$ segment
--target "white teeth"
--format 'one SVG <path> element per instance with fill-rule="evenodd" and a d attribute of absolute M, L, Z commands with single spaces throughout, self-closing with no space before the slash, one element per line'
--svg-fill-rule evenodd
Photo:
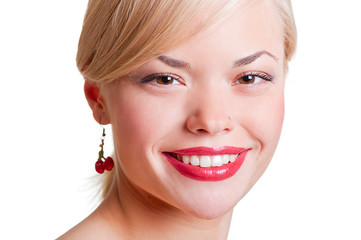
<path fill-rule="evenodd" d="M 183 156 L 183 157 L 182 161 L 186 164 L 189 164 L 190 162 L 190 157 L 188 156 Z M 177 155 L 179 158 L 181 158 L 181 156 Z M 178 159 L 180 160 L 182 159 Z"/>
<path fill-rule="evenodd" d="M 223 160 L 222 156 L 220 155 L 215 155 L 213 156 L 212 157 L 212 166 L 222 166 L 223 164 L 222 160 Z"/>
<path fill-rule="evenodd" d="M 231 164 L 233 161 L 234 163 L 237 157 L 237 155 L 230 155 L 230 160 Z"/>
<path fill-rule="evenodd" d="M 200 164 L 199 158 L 196 156 L 191 156 L 190 161 L 191 164 L 195 166 L 199 166 Z"/>
<path fill-rule="evenodd" d="M 230 159 L 230 155 L 223 155 L 222 158 L 222 162 L 223 164 L 227 164 L 228 163 Z"/>
<path fill-rule="evenodd" d="M 238 155 L 223 155 L 203 156 L 194 156 L 196 155 L 190 156 L 185 156 L 177 155 L 176 158 L 186 164 L 190 164 L 194 166 L 207 167 L 216 167 L 224 165 L 230 163 L 228 162 L 234 163 Z"/>
<path fill-rule="evenodd" d="M 211 157 L 209 156 L 201 156 L 200 159 L 200 166 L 203 167 L 210 167 L 212 166 Z"/>

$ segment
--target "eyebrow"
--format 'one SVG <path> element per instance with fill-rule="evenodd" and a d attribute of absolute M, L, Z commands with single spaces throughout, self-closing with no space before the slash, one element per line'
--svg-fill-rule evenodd
<path fill-rule="evenodd" d="M 178 68 L 186 68 L 190 69 L 190 64 L 186 62 L 180 60 L 174 59 L 170 57 L 164 56 L 159 56 L 158 59 L 167 65 L 171 67 Z"/>
<path fill-rule="evenodd" d="M 264 51 L 259 51 L 253 54 L 240 59 L 235 61 L 233 67 L 238 67 L 242 66 L 247 65 L 253 62 L 263 55 L 265 54 L 271 57 L 272 58 L 277 62 L 278 62 L 278 58 L 276 57 L 272 54 L 267 51 L 263 50 Z"/>
<path fill-rule="evenodd" d="M 233 65 L 234 68 L 247 65 L 255 61 L 264 54 L 269 56 L 275 60 L 277 62 L 278 62 L 278 58 L 272 54 L 267 51 L 263 50 L 235 61 Z M 184 68 L 191 69 L 190 64 L 184 61 L 175 59 L 167 56 L 162 55 L 158 57 L 158 60 L 162 61 L 162 62 L 171 67 L 178 68 Z"/>

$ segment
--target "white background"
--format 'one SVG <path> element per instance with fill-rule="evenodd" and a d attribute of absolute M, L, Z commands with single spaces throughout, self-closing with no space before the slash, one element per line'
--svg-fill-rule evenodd
<path fill-rule="evenodd" d="M 0 144 L 0 239 L 54 239 L 86 217 L 97 204 L 94 198 L 94 165 L 97 155 L 101 129 L 93 120 L 82 91 L 83 81 L 75 66 L 76 49 L 87 1 L 83 0 L 62 0 L 0 1 L 0 105 L 1 109 L 0 126 L 1 133 Z M 235 208 L 229 239 L 294 239 L 361 239 L 361 126 L 361 67 L 361 24 L 360 4 L 354 0 L 338 1 L 334 0 L 294 1 L 294 10 L 298 28 L 299 38 L 297 53 L 291 64 L 286 89 L 286 115 L 283 133 L 280 144 L 272 163 L 265 174 L 252 190 Z M 110 141 L 112 137 L 108 135 L 106 152 L 111 152 Z"/>

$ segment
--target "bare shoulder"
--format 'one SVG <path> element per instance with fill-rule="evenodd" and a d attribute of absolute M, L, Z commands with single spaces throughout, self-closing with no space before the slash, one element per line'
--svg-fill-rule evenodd
<path fill-rule="evenodd" d="M 115 236 L 115 233 L 111 230 L 109 225 L 99 212 L 95 211 L 88 217 L 67 232 L 61 236 L 56 240 L 80 240 L 84 239 L 89 240 L 94 240 L 105 239 L 109 240 L 114 239 L 120 239 Z"/>
<path fill-rule="evenodd" d="M 95 239 L 99 239 L 99 234 L 102 234 L 98 230 L 101 224 L 101 221 L 99 221 L 92 215 L 90 215 L 90 216 L 68 231 L 58 238 L 57 240 L 73 240 L 88 239 L 90 240 Z"/>

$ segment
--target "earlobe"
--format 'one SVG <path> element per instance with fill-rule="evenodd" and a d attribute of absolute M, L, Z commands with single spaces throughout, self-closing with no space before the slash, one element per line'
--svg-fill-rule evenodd
<path fill-rule="evenodd" d="M 85 78 L 84 89 L 85 96 L 89 105 L 92 110 L 94 119 L 100 124 L 105 125 L 110 123 L 109 118 L 102 98 L 100 95 L 100 90 L 96 83 L 93 82 Z"/>

